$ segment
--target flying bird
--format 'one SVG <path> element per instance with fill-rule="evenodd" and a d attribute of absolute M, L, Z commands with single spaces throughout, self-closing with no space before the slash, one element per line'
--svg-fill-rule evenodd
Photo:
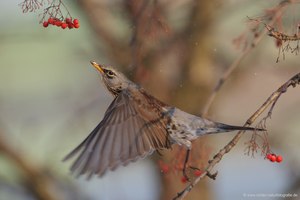
<path fill-rule="evenodd" d="M 174 144 L 178 144 L 187 148 L 187 159 L 189 151 L 192 147 L 192 141 L 203 135 L 220 133 L 238 130 L 244 130 L 259 131 L 263 130 L 250 127 L 233 126 L 217 122 L 212 121 L 208 119 L 190 114 L 183 111 L 178 108 L 168 105 L 157 99 L 148 93 L 143 88 L 126 78 L 125 75 L 110 66 L 101 65 L 93 61 L 91 63 L 101 75 L 105 86 L 114 97 L 114 99 L 106 111 L 102 120 L 86 138 L 72 151 L 63 159 L 66 160 L 76 157 L 75 161 L 71 167 L 71 171 L 78 175 L 86 174 L 90 177 L 95 174 L 99 176 L 103 176 L 107 170 L 115 170 L 120 164 L 124 166 L 139 159 L 150 155 L 157 150 L 168 149 Z"/>

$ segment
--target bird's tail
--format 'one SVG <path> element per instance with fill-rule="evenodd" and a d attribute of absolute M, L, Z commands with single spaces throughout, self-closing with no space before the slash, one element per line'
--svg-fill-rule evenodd
<path fill-rule="evenodd" d="M 214 134 L 218 133 L 234 131 L 238 130 L 251 131 L 266 131 L 265 129 L 259 128 L 250 127 L 236 126 L 229 125 L 221 123 L 215 122 L 214 123 L 211 127 L 208 126 L 204 128 L 200 128 L 196 130 L 197 134 L 197 135 Z"/>
<path fill-rule="evenodd" d="M 221 123 L 216 123 L 217 125 L 216 127 L 220 129 L 220 130 L 227 131 L 243 130 L 258 131 L 266 131 L 265 129 L 252 127 L 236 126 L 229 125 Z"/>
<path fill-rule="evenodd" d="M 220 123 L 216 123 L 216 127 L 217 131 L 218 129 L 220 130 L 216 132 L 220 132 L 237 131 L 266 131 L 266 129 L 260 128 L 249 127 L 241 126 L 234 126 L 226 124 Z"/>

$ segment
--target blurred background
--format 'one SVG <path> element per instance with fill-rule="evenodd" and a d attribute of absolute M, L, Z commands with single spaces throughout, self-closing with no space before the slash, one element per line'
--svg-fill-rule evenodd
<path fill-rule="evenodd" d="M 86 137 L 99 122 L 113 98 L 103 86 L 99 75 L 90 64 L 90 60 L 115 66 L 159 99 L 190 113 L 201 115 L 208 98 L 225 70 L 244 52 L 234 46 L 232 41 L 244 32 L 251 34 L 247 26 L 247 16 L 256 17 L 272 10 L 281 1 L 241 0 L 212 1 L 168 0 L 140 1 L 136 0 L 92 0 L 64 1 L 72 16 L 79 19 L 81 28 L 72 30 L 65 30 L 55 27 L 42 28 L 38 16 L 43 10 L 24 14 L 18 5 L 22 1 L 10 0 L 1 0 L 0 6 L 0 200 L 68 199 L 105 200 L 116 200 L 121 199 L 140 200 L 170 199 L 183 189 L 185 184 L 180 181 L 181 174 L 162 174 L 156 161 L 163 160 L 168 164 L 178 151 L 164 151 L 162 156 L 155 154 L 151 157 L 107 173 L 103 178 L 94 177 L 88 182 L 85 177 L 76 178 L 69 173 L 70 162 L 62 163 L 63 157 Z M 271 147 L 274 152 L 283 156 L 283 163 L 269 163 L 259 152 L 253 157 L 245 155 L 245 143 L 251 135 L 245 135 L 236 147 L 217 165 L 216 169 L 219 173 L 216 180 L 204 179 L 185 199 L 203 199 L 222 200 L 250 198 L 246 195 L 265 194 L 264 200 L 273 199 L 272 194 L 292 194 L 294 199 L 300 199 L 300 122 L 300 86 L 289 90 L 279 100 L 267 125 Z M 277 63 L 278 49 L 273 38 L 265 36 L 251 52 L 242 60 L 218 93 L 207 115 L 212 120 L 241 126 L 276 89 L 299 71 L 299 56 L 289 53 Z M 192 147 L 200 153 L 199 162 L 204 163 L 233 138 L 234 132 L 202 138 Z M 291 34 L 298 30 L 300 4 L 293 4 L 285 9 L 282 16 L 284 30 Z"/>

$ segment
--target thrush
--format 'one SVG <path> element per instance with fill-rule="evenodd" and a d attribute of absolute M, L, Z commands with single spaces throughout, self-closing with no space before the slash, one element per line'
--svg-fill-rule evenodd
<path fill-rule="evenodd" d="M 64 161 L 76 156 L 76 158 L 70 170 L 78 175 L 87 174 L 89 178 L 94 174 L 101 176 L 108 170 L 115 170 L 120 164 L 124 166 L 139 159 L 151 155 L 155 150 L 169 149 L 174 144 L 182 145 L 188 149 L 186 160 L 187 163 L 188 154 L 192 146 L 191 142 L 201 136 L 211 134 L 240 130 L 248 130 L 255 131 L 255 128 L 249 127 L 234 126 L 212 121 L 208 119 L 190 114 L 162 102 L 146 92 L 143 88 L 126 78 L 123 74 L 112 67 L 98 64 L 92 61 L 91 64 L 100 72 L 103 81 L 108 90 L 114 97 L 114 99 L 106 111 L 102 120 L 86 138 L 72 151 L 66 156 Z"/>

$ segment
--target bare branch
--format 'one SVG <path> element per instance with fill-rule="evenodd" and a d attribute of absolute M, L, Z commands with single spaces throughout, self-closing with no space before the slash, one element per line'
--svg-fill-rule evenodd
<path fill-rule="evenodd" d="M 24 0 L 24 1 L 19 4 L 19 5 L 21 8 L 22 9 L 23 13 L 32 12 L 33 12 L 39 9 L 43 6 L 43 0 L 39 1 L 40 0 Z"/>
<path fill-rule="evenodd" d="M 182 192 L 178 193 L 176 197 L 173 199 L 183 199 L 193 188 L 198 182 L 206 176 L 207 176 L 211 177 L 210 173 L 211 174 L 213 169 L 216 164 L 220 162 L 225 154 L 231 151 L 231 150 L 238 142 L 242 135 L 243 135 L 244 131 L 239 131 L 231 141 L 226 145 L 214 156 L 212 160 L 210 160 L 204 172 L 186 187 Z M 274 103 L 276 103 L 281 94 L 285 93 L 290 86 L 295 87 L 300 84 L 300 73 L 298 73 L 290 79 L 285 83 L 279 87 L 276 91 L 272 93 L 269 97 L 255 113 L 248 119 L 244 125 L 245 126 L 249 126 L 268 108 L 271 104 L 271 108 L 275 107 L 274 106 Z"/>

